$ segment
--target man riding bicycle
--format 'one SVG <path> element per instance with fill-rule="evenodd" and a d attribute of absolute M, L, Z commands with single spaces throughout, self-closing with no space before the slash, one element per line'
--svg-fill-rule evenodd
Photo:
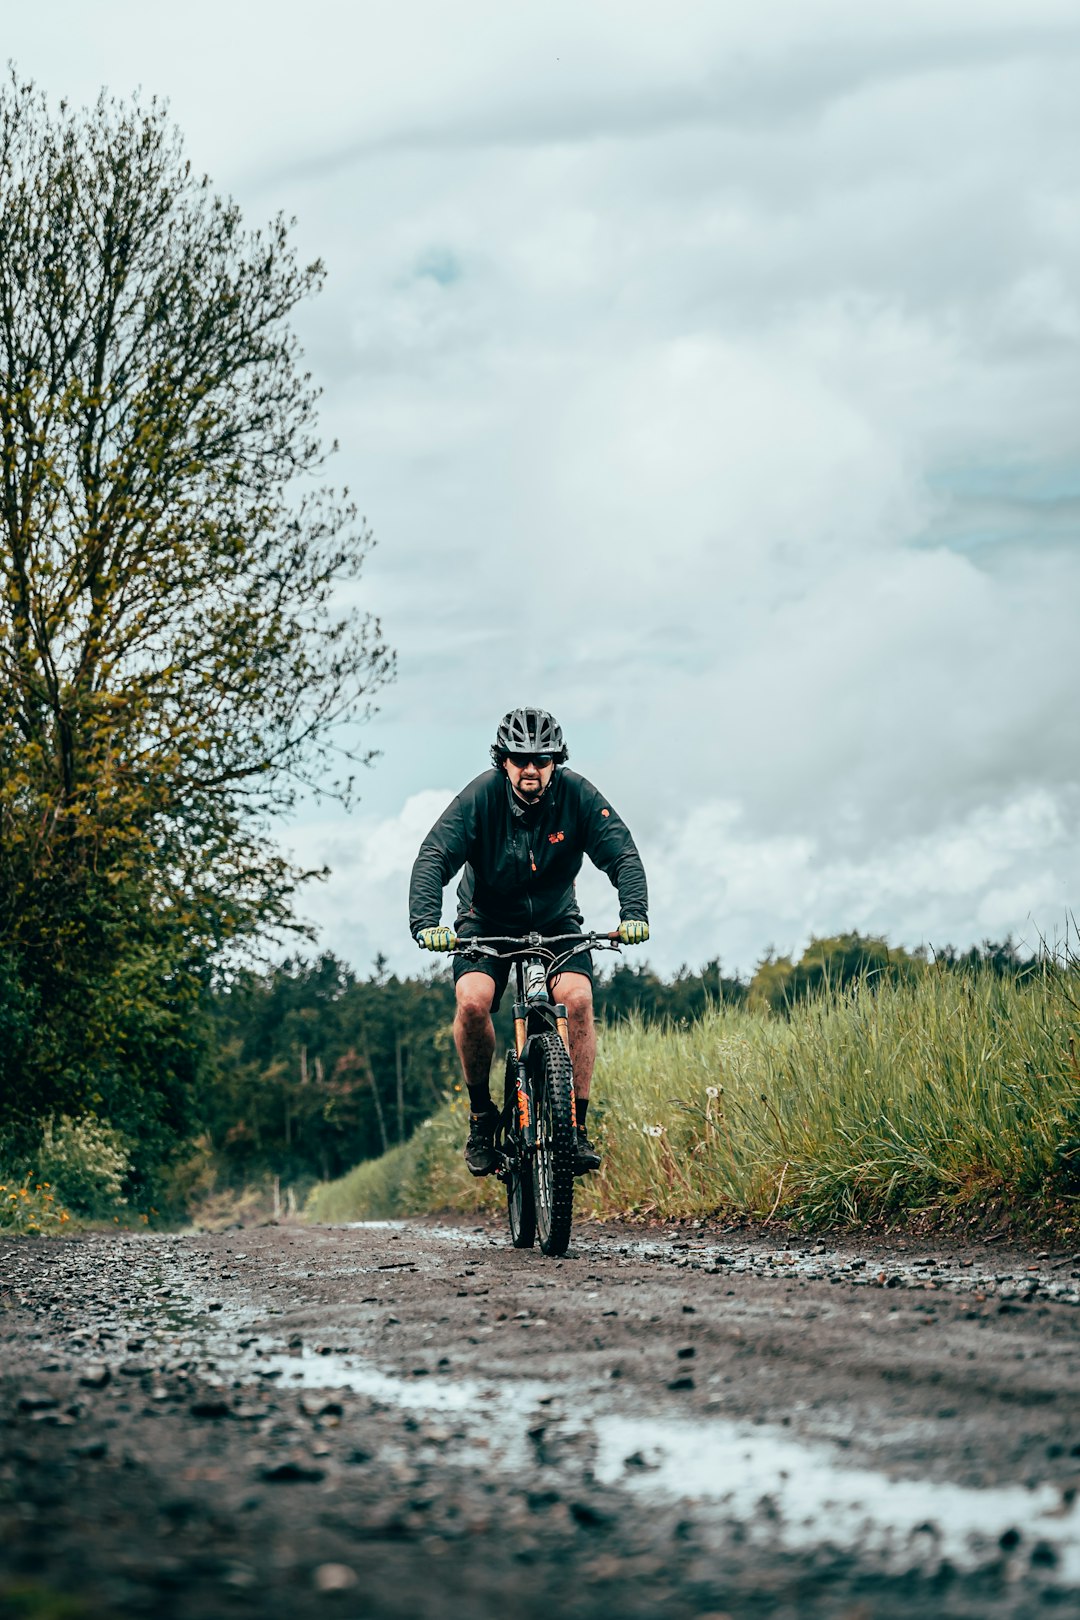
<path fill-rule="evenodd" d="M 476 778 L 455 798 L 424 839 L 411 874 L 409 928 L 421 949 L 452 952 L 461 938 L 540 932 L 553 935 L 582 933 L 574 882 L 586 853 L 618 889 L 621 920 L 617 938 L 629 945 L 648 939 L 646 876 L 636 846 L 622 819 L 589 781 L 565 768 L 568 752 L 560 726 L 548 712 L 534 708 L 517 708 L 502 717 L 491 752 L 493 767 Z M 466 1166 L 475 1177 L 491 1174 L 499 1164 L 493 1141 L 498 1112 L 490 1097 L 489 1074 L 496 1041 L 492 1019 L 507 983 L 510 961 L 458 957 L 454 966 L 456 1005 L 454 1037 L 470 1099 L 470 1130 L 465 1150 Z M 598 1169 L 601 1157 L 587 1136 L 586 1117 L 596 1050 L 590 952 L 582 951 L 567 962 L 557 975 L 557 999 L 567 1007 L 577 1126 L 575 1174 Z M 440 926 L 443 888 L 462 866 L 455 931 Z"/>

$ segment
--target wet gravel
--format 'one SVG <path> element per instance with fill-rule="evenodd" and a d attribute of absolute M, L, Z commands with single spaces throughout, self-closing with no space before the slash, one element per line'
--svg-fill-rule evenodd
<path fill-rule="evenodd" d="M 512 1251 L 498 1225 L 461 1228 L 422 1224 L 340 1228 L 266 1227 L 213 1235 L 95 1234 L 54 1241 L 0 1240 L 0 1614 L 94 1616 L 550 1614 L 868 1620 L 912 1615 L 994 1617 L 1080 1613 L 1080 1254 L 1003 1252 L 1000 1244 L 821 1243 L 680 1227 L 661 1233 L 583 1226 L 565 1260 Z"/>

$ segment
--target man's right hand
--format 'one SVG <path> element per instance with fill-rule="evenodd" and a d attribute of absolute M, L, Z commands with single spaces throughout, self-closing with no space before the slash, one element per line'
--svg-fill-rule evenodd
<path fill-rule="evenodd" d="M 457 940 L 455 933 L 449 928 L 439 926 L 425 928 L 419 931 L 416 937 L 417 944 L 423 949 L 436 952 L 450 952 L 456 948 Z"/>

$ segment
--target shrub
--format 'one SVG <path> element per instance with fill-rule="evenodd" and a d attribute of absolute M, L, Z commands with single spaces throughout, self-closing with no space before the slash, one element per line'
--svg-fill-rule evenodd
<path fill-rule="evenodd" d="M 44 1126 L 42 1145 L 38 1154 L 39 1180 L 49 1183 L 58 1197 L 74 1211 L 89 1218 L 110 1215 L 127 1203 L 122 1191 L 131 1165 L 124 1139 L 118 1131 L 91 1116 L 76 1119 L 63 1115 Z"/>

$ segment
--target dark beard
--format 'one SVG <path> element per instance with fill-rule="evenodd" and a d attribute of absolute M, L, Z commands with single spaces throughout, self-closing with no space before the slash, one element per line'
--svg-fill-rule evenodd
<path fill-rule="evenodd" d="M 542 783 L 536 790 L 523 790 L 519 787 L 513 787 L 512 791 L 526 805 L 536 805 L 546 792 L 546 788 Z"/>

